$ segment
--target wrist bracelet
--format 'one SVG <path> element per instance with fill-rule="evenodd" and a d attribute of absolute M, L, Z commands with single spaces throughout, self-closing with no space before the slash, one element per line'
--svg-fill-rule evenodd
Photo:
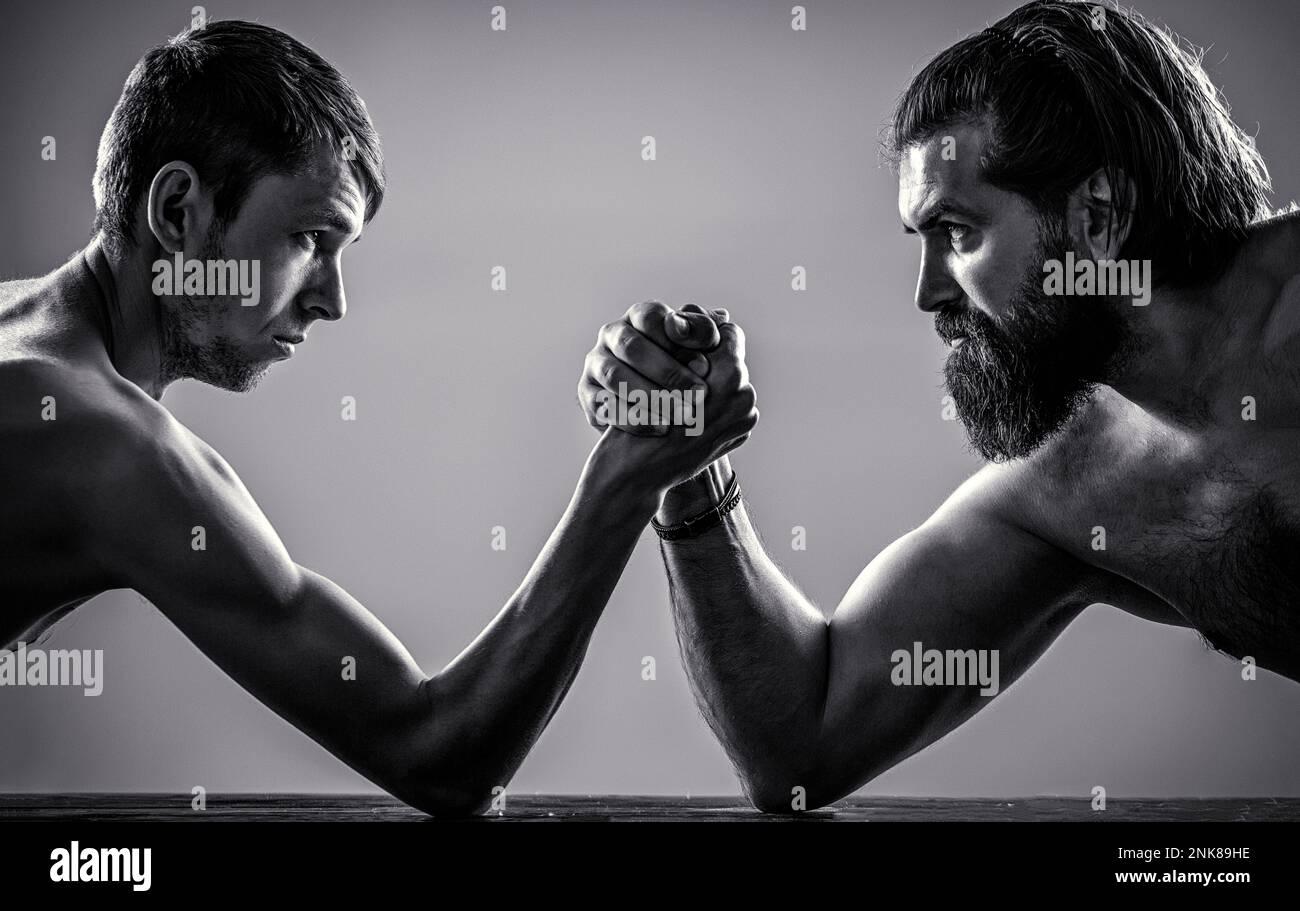
<path fill-rule="evenodd" d="M 696 537 L 711 528 L 721 524 L 725 518 L 740 503 L 741 495 L 738 483 L 738 477 L 733 470 L 732 478 L 727 487 L 720 502 L 701 513 L 675 525 L 665 526 L 652 517 L 651 524 L 658 536 L 665 541 L 674 541 Z"/>

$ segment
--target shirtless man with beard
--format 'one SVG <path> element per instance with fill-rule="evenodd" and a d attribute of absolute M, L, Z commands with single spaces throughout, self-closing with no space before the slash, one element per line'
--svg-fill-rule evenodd
<path fill-rule="evenodd" d="M 1141 18 L 1093 3 L 1033 2 L 941 53 L 917 75 L 898 103 L 889 146 L 898 165 L 901 222 L 922 244 L 916 303 L 950 347 L 944 377 L 974 449 L 989 461 L 930 517 L 871 560 L 828 620 L 790 583 L 766 553 L 742 503 L 703 533 L 662 543 L 679 640 L 696 699 L 757 808 L 789 813 L 801 788 L 809 809 L 835 801 L 952 730 L 990 701 L 979 685 L 897 686 L 895 653 L 924 647 L 998 654 L 1002 690 L 1028 668 L 1081 610 L 1099 601 L 1151 620 L 1195 628 L 1215 649 L 1300 681 L 1300 216 L 1268 216 L 1268 172 L 1192 54 Z M 588 413 L 601 390 L 653 387 L 663 380 L 635 337 L 659 318 L 655 307 L 634 307 L 589 355 L 579 392 Z M 1045 278 L 1071 253 L 1079 261 L 1149 263 L 1155 287 L 1081 296 L 1050 295 Z M 734 479 L 728 458 L 667 495 L 657 519 L 668 526 L 721 501 Z"/>
<path fill-rule="evenodd" d="M 317 320 L 338 321 L 346 312 L 340 258 L 378 208 L 384 187 L 379 141 L 361 100 L 332 66 L 292 37 L 265 26 L 229 20 L 200 26 L 148 52 L 131 74 L 101 140 L 95 180 L 97 231 L 89 246 L 48 276 L 0 285 L 0 646 L 32 641 L 61 617 L 107 589 L 133 589 L 151 601 L 185 636 L 250 693 L 388 792 L 431 814 L 480 812 L 504 788 L 555 711 L 577 674 L 596 622 L 665 490 L 699 471 L 744 440 L 757 417 L 735 330 L 698 314 L 665 317 L 651 332 L 663 345 L 694 338 L 711 352 L 676 364 L 679 387 L 709 393 L 691 427 L 662 427 L 656 444 L 611 430 L 592 450 L 567 509 L 521 586 L 487 628 L 443 671 L 428 676 L 379 620 L 332 581 L 296 563 L 229 463 L 159 404 L 169 383 L 188 377 L 231 391 L 248 391 L 274 361 L 287 359 Z M 256 293 L 240 295 L 228 279 L 225 294 L 160 280 L 179 252 L 184 262 L 258 263 Z"/>

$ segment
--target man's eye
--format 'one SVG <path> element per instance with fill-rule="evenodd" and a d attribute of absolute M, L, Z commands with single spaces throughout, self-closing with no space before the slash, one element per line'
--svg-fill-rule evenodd
<path fill-rule="evenodd" d="M 296 235 L 304 246 L 310 248 L 314 248 L 319 241 L 319 237 L 320 231 L 310 231 L 300 232 Z"/>
<path fill-rule="evenodd" d="M 957 243 L 964 239 L 969 231 L 968 227 L 963 225 L 952 223 L 945 223 L 942 228 L 947 232 L 950 242 Z"/>

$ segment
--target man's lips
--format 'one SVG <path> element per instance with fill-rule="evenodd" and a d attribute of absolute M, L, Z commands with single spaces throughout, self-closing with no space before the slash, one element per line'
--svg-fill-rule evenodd
<path fill-rule="evenodd" d="M 969 327 L 968 322 L 963 313 L 942 311 L 935 316 L 934 328 L 941 341 L 949 348 L 954 349 L 959 348 L 969 336 Z"/>
<path fill-rule="evenodd" d="M 305 339 L 305 335 L 289 336 L 278 336 L 273 336 L 273 340 L 282 353 L 284 357 L 291 357 L 294 353 L 296 345 Z"/>

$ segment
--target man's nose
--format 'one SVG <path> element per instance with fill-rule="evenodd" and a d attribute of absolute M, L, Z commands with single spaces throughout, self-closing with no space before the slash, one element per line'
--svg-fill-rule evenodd
<path fill-rule="evenodd" d="M 342 318 L 346 313 L 346 301 L 341 272 L 336 266 L 324 270 L 306 298 L 303 307 L 319 319 L 334 321 Z"/>
<path fill-rule="evenodd" d="M 927 250 L 923 252 L 915 295 L 916 306 L 923 312 L 931 313 L 958 302 L 962 296 L 961 288 L 950 273 L 939 252 Z"/>

